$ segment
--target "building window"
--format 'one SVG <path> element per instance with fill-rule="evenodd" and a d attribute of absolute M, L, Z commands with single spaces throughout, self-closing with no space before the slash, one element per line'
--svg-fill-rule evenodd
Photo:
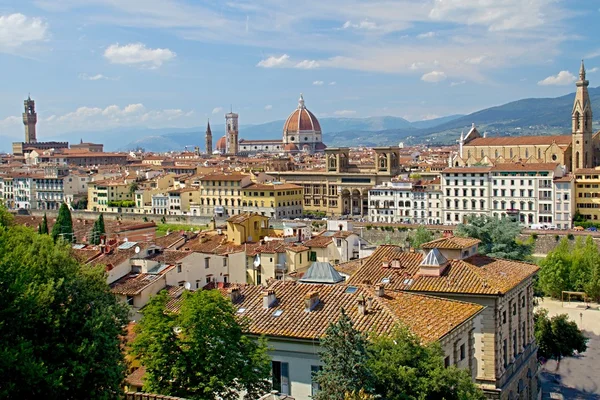
<path fill-rule="evenodd" d="M 205 269 L 208 269 L 210 265 L 210 258 L 208 257 L 207 256 L 204 260 L 205 265 Z"/>
<path fill-rule="evenodd" d="M 133 306 L 134 304 L 134 297 L 132 296 L 127 295 L 126 297 L 126 301 L 129 306 Z"/>
<path fill-rule="evenodd" d="M 466 350 L 464 342 L 460 347 L 460 359 L 461 361 L 465 359 L 466 355 Z"/>
<path fill-rule="evenodd" d="M 507 319 L 506 317 L 507 317 L 506 311 L 503 311 L 502 314 L 502 323 L 505 324 Z"/>
<path fill-rule="evenodd" d="M 289 369 L 289 364 L 287 363 L 276 361 L 272 361 L 272 389 L 282 394 L 290 395 Z"/>
<path fill-rule="evenodd" d="M 445 368 L 448 368 L 450 365 L 450 358 L 448 355 L 444 360 L 444 364 Z"/>
<path fill-rule="evenodd" d="M 313 396 L 313 399 L 320 389 L 320 385 L 315 381 L 315 376 L 318 372 L 322 370 L 322 366 L 318 366 L 312 365 L 311 368 L 311 396 Z"/>
<path fill-rule="evenodd" d="M 225 257 L 223 259 L 223 267 L 227 267 L 228 259 L 229 258 Z"/>
<path fill-rule="evenodd" d="M 507 343 L 507 339 L 504 339 L 503 344 L 503 358 L 504 366 L 505 368 L 508 364 L 508 357 L 507 350 L 508 352 Z"/>
<path fill-rule="evenodd" d="M 181 273 L 182 271 L 182 266 L 183 265 L 179 264 L 177 266 L 177 273 Z"/>

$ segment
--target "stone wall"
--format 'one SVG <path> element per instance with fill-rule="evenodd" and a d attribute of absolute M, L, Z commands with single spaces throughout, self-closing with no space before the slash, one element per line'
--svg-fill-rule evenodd
<path fill-rule="evenodd" d="M 554 249 L 563 238 L 568 237 L 568 234 L 543 234 L 537 233 L 537 237 L 535 240 L 535 244 L 533 254 L 537 256 L 544 256 Z M 519 237 L 520 240 L 525 241 L 529 240 L 532 234 L 521 234 Z M 578 237 L 582 237 L 584 241 L 587 235 L 578 235 L 569 241 L 573 244 Z M 600 238 L 594 237 L 594 241 L 600 250 Z"/>

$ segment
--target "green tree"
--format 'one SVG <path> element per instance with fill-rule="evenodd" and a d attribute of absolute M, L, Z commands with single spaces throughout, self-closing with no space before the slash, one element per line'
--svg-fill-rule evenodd
<path fill-rule="evenodd" d="M 580 353 L 587 351 L 587 344 L 588 340 L 579 329 L 574 321 L 570 321 L 567 314 L 556 315 L 549 318 L 547 309 L 539 309 L 534 315 L 534 329 L 536 341 L 539 347 L 538 351 L 538 355 L 548 359 L 553 358 L 559 362 L 564 357 L 574 356 L 575 352 Z"/>
<path fill-rule="evenodd" d="M 46 213 L 45 212 L 42 221 L 38 227 L 38 233 L 41 234 L 49 234 L 49 231 L 48 226 Z"/>
<path fill-rule="evenodd" d="M 3 202 L 1 200 L 0 203 L 0 227 L 4 227 L 6 228 L 10 226 L 14 223 L 14 218 L 12 214 L 7 210 Z"/>
<path fill-rule="evenodd" d="M 66 241 L 75 242 L 75 237 L 73 231 L 73 227 L 71 215 L 70 211 L 66 203 L 62 203 L 59 209 L 58 215 L 55 223 L 50 234 L 55 242 L 59 237 Z"/>
<path fill-rule="evenodd" d="M 455 366 L 445 367 L 443 352 L 438 342 L 423 346 L 419 338 L 404 327 L 396 327 L 390 336 L 381 336 L 374 339 L 372 344 L 369 348 L 369 360 L 368 365 L 375 377 L 375 385 L 376 393 L 386 400 L 427 400 L 441 399 L 450 400 L 485 399 L 484 395 L 473 383 L 467 371 L 459 369 Z"/>
<path fill-rule="evenodd" d="M 124 333 L 123 327 L 127 322 L 127 309 L 110 291 L 105 279 L 103 268 L 82 267 L 71 255 L 70 246 L 62 242 L 55 243 L 48 235 L 38 235 L 32 229 L 21 226 L 0 229 L 0 347 L 0 398 L 21 399 L 120 399 L 122 394 L 121 386 L 125 370 L 120 344 Z"/>
<path fill-rule="evenodd" d="M 416 230 L 414 236 L 409 236 L 407 240 L 409 241 L 411 247 L 416 248 L 414 249 L 419 249 L 423 243 L 429 242 L 433 240 L 433 233 L 429 230 L 422 226 L 419 226 Z"/>
<path fill-rule="evenodd" d="M 102 212 L 94 223 L 92 230 L 90 234 L 91 238 L 91 243 L 95 245 L 96 245 L 100 244 L 101 238 L 101 236 L 105 234 L 105 227 L 104 220 Z"/>
<path fill-rule="evenodd" d="M 314 398 L 318 400 L 344 400 L 347 393 L 357 393 L 363 390 L 367 394 L 373 393 L 373 376 L 367 366 L 368 356 L 367 352 L 368 342 L 367 337 L 361 332 L 354 328 L 351 320 L 342 308 L 340 317 L 337 322 L 330 323 L 325 335 L 321 340 L 320 358 L 323 364 L 323 368 L 314 374 L 314 379 L 321 388 Z"/>
<path fill-rule="evenodd" d="M 520 242 L 517 238 L 521 230 L 519 223 L 508 218 L 504 218 L 500 219 L 486 216 L 477 216 L 473 215 L 468 218 L 465 224 L 459 224 L 455 233 L 459 236 L 475 238 L 480 240 L 479 249 L 479 253 L 493 257 L 516 260 L 525 260 L 531 256 L 533 244 Z"/>
<path fill-rule="evenodd" d="M 138 189 L 139 189 L 139 186 L 136 180 L 129 185 L 129 194 L 133 196 Z"/>
<path fill-rule="evenodd" d="M 264 339 L 253 340 L 243 334 L 244 326 L 239 323 L 236 317 L 236 311 L 231 302 L 216 291 L 208 291 L 184 292 L 179 313 L 164 311 L 169 295 L 164 291 L 153 297 L 145 308 L 142 319 L 136 328 L 138 333 L 132 347 L 132 352 L 146 368 L 145 390 L 155 393 L 194 399 L 239 399 L 238 391 L 246 391 L 245 399 L 256 399 L 270 389 L 269 377 L 271 365 Z"/>
<path fill-rule="evenodd" d="M 570 280 L 571 272 L 570 274 L 572 259 L 571 250 L 569 241 L 564 237 L 555 248 L 540 263 L 539 282 L 539 286 L 546 295 L 556 298 L 561 296 L 562 291 L 566 290 L 570 290 L 571 286 Z"/>

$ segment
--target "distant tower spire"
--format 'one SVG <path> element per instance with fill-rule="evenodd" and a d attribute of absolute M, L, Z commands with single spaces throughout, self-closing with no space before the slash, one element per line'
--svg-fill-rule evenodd
<path fill-rule="evenodd" d="M 211 155 L 213 150 L 212 137 L 212 133 L 209 119 L 208 119 L 206 131 L 205 141 L 206 151 L 207 154 Z"/>
<path fill-rule="evenodd" d="M 25 126 L 25 142 L 29 143 L 33 143 L 37 142 L 36 133 L 37 114 L 35 110 L 35 101 L 30 98 L 30 95 L 28 95 L 28 99 L 24 101 L 24 105 L 23 122 Z"/>
<path fill-rule="evenodd" d="M 581 63 L 581 64 L 579 72 L 579 79 L 583 81 L 584 81 L 586 77 L 586 73 L 584 64 L 584 60 L 582 58 Z"/>

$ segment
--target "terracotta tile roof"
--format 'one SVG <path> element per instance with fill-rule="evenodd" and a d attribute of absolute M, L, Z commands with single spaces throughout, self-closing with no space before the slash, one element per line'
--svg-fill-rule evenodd
<path fill-rule="evenodd" d="M 560 163 L 499 163 L 492 167 L 492 171 L 554 171 L 559 164 Z"/>
<path fill-rule="evenodd" d="M 421 246 L 422 249 L 430 249 L 434 248 L 443 249 L 453 249 L 458 250 L 468 248 L 475 245 L 479 244 L 481 241 L 478 239 L 459 237 L 455 236 L 454 236 L 440 238 L 423 244 Z"/>
<path fill-rule="evenodd" d="M 558 145 L 569 145 L 572 143 L 572 139 L 571 135 L 545 135 L 543 136 L 531 136 L 509 137 L 496 137 L 476 138 L 464 145 L 465 147 L 469 146 L 499 146 L 522 145 L 550 145 L 555 142 Z"/>
<path fill-rule="evenodd" d="M 285 247 L 287 248 L 285 249 L 295 252 L 299 252 L 306 251 L 310 250 L 310 248 L 304 245 L 300 245 L 295 243 L 286 243 Z"/>
<path fill-rule="evenodd" d="M 240 288 L 240 298 L 233 304 L 239 310 L 237 316 L 248 320 L 248 331 L 253 334 L 303 339 L 314 339 L 322 337 L 330 323 L 338 319 L 342 308 L 346 311 L 358 330 L 372 334 L 387 334 L 398 324 L 403 323 L 426 342 L 438 340 L 457 326 L 479 313 L 484 308 L 479 305 L 438 298 L 419 294 L 398 292 L 388 292 L 382 297 L 378 297 L 365 286 L 357 286 L 348 292 L 348 285 L 341 284 L 335 285 L 308 284 L 286 281 L 274 281 L 267 289 L 274 290 L 277 301 L 271 308 L 264 308 L 262 292 L 266 289 L 261 286 L 244 286 Z M 306 311 L 305 298 L 312 292 L 318 292 L 319 302 L 310 312 Z M 371 299 L 372 304 L 365 315 L 359 313 L 357 302 L 360 296 L 364 299 Z M 282 310 L 280 316 L 273 316 L 276 310 Z M 226 293 L 228 289 L 219 289 L 222 293 Z"/>
<path fill-rule="evenodd" d="M 133 296 L 141 293 L 143 289 L 162 278 L 162 274 L 133 273 L 129 273 L 129 274 L 121 278 L 110 285 L 112 293 Z"/>
<path fill-rule="evenodd" d="M 339 272 L 345 275 L 350 276 L 354 275 L 362 266 L 365 261 L 369 259 L 367 257 L 359 259 L 353 260 L 335 265 L 334 268 Z"/>
<path fill-rule="evenodd" d="M 243 213 L 236 215 L 235 215 L 227 219 L 227 222 L 231 222 L 237 224 L 243 223 L 244 222 L 254 215 L 258 215 L 259 214 L 248 212 L 244 213 Z"/>
<path fill-rule="evenodd" d="M 492 167 L 451 167 L 443 170 L 442 173 L 487 173 L 491 171 Z"/>
<path fill-rule="evenodd" d="M 320 248 L 324 248 L 328 246 L 333 240 L 332 236 L 316 236 L 304 242 L 304 245 L 311 248 L 314 247 Z"/>
<path fill-rule="evenodd" d="M 302 186 L 301 186 L 294 184 L 289 183 L 275 184 L 267 184 L 269 183 L 261 184 L 257 183 L 253 183 L 243 188 L 245 189 L 268 190 L 279 190 L 298 189 L 302 189 Z"/>
<path fill-rule="evenodd" d="M 258 246 L 258 244 L 250 243 L 241 245 L 237 245 L 229 241 L 228 240 L 226 235 L 218 235 L 205 235 L 193 240 L 187 242 L 182 248 L 184 251 L 188 251 L 206 254 L 226 255 L 232 253 L 243 251 Z"/>
<path fill-rule="evenodd" d="M 600 169 L 590 168 L 583 168 L 581 169 L 577 169 L 572 173 L 577 174 L 600 174 Z"/>
<path fill-rule="evenodd" d="M 419 276 L 419 265 L 423 259 L 423 254 L 403 252 L 399 246 L 383 245 L 378 248 L 367 260 L 359 270 L 348 280 L 348 284 L 365 284 L 374 285 L 380 283 L 384 283 L 386 289 L 397 291 L 426 292 L 433 293 L 457 293 L 495 295 L 500 295 L 504 294 L 538 271 L 539 267 L 533 264 L 501 259 L 496 259 L 480 255 L 475 255 L 463 260 L 451 260 L 441 277 Z M 383 268 L 383 259 L 400 261 L 400 268 Z"/>
<path fill-rule="evenodd" d="M 145 259 L 158 261 L 167 264 L 174 264 L 178 262 L 192 253 L 191 251 L 177 250 L 165 250 L 158 253 L 156 253 L 148 257 Z"/>
<path fill-rule="evenodd" d="M 146 368 L 142 366 L 135 370 L 129 375 L 127 376 L 126 380 L 127 384 L 128 384 L 135 387 L 142 387 L 144 382 L 144 376 L 146 372 Z"/>

